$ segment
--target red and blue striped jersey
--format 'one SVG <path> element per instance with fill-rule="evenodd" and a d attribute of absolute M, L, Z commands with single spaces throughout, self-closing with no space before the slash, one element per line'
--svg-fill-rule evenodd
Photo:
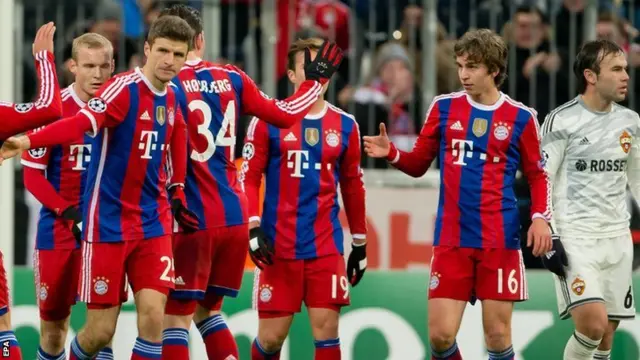
<path fill-rule="evenodd" d="M 275 254 L 278 258 L 295 259 L 309 259 L 334 254 L 343 254 L 344 235 L 338 216 L 340 208 L 338 196 L 338 185 L 341 192 L 352 238 L 364 239 L 366 235 L 365 191 L 360 164 L 361 151 L 358 124 L 352 116 L 326 102 L 325 110 L 316 115 L 307 115 L 303 121 L 288 129 L 281 129 L 255 118 L 249 125 L 243 151 L 244 161 L 241 174 L 249 202 L 250 221 L 259 220 L 259 193 L 263 173 L 265 177 L 265 190 L 261 226 L 270 240 L 274 242 Z"/>
<path fill-rule="evenodd" d="M 38 148 L 23 152 L 21 162 L 25 166 L 42 172 L 41 176 L 45 177 L 47 182 L 51 185 L 56 194 L 51 195 L 61 198 L 65 208 L 48 208 L 45 200 L 39 198 L 37 194 L 44 189 L 31 189 L 25 180 L 25 186 L 43 205 L 40 211 L 36 239 L 36 249 L 46 250 L 73 249 L 78 247 L 67 220 L 60 218 L 59 213 L 69 206 L 81 207 L 86 180 L 86 169 L 89 163 L 92 149 L 92 139 L 88 135 L 84 135 L 70 144 L 54 146 L 49 148 Z M 73 116 L 85 105 L 75 92 L 73 83 L 61 92 L 63 113 L 63 117 Z"/>
<path fill-rule="evenodd" d="M 139 68 L 131 71 L 117 75 L 104 85 L 80 112 L 90 120 L 94 137 L 91 161 L 88 171 L 83 213 L 85 218 L 84 225 L 84 239 L 89 242 L 115 242 L 151 238 L 172 233 L 172 216 L 166 189 L 174 167 L 179 168 L 175 161 L 187 161 L 176 154 L 186 152 L 186 129 L 173 86 L 168 86 L 163 90 L 155 88 Z"/>
<path fill-rule="evenodd" d="M 322 91 L 319 83 L 310 81 L 295 95 L 283 101 L 269 99 L 246 74 L 235 66 L 215 64 L 197 59 L 186 63 L 179 74 L 173 81 L 178 90 L 177 94 L 188 129 L 189 142 L 187 151 L 188 159 L 185 186 L 186 206 L 198 215 L 201 229 L 244 224 L 248 221 L 246 196 L 238 179 L 234 155 L 239 117 L 244 114 L 259 116 L 267 122 L 286 126 L 302 119 Z"/>
<path fill-rule="evenodd" d="M 421 176 L 426 172 L 434 158 L 438 155 L 440 168 L 440 192 L 433 245 L 472 248 L 497 248 L 520 249 L 519 233 L 520 227 L 519 215 L 514 187 L 517 172 L 521 166 L 530 186 L 532 203 L 531 209 L 532 217 L 541 217 L 549 221 L 551 216 L 549 180 L 545 171 L 540 148 L 539 126 L 535 111 L 501 93 L 498 101 L 492 107 L 476 103 L 464 91 L 436 97 L 428 110 L 425 123 L 412 152 L 399 151 L 393 146 L 388 158 L 395 167 L 412 176 Z"/>

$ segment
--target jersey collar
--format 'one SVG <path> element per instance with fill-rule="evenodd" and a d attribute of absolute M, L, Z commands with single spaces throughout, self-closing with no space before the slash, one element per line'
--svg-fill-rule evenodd
<path fill-rule="evenodd" d="M 481 104 L 472 100 L 471 96 L 467 94 L 466 93 L 467 100 L 472 106 L 480 110 L 489 111 L 493 111 L 497 109 L 504 103 L 505 99 L 505 94 L 501 92 L 499 98 L 494 104 L 490 105 Z"/>
<path fill-rule="evenodd" d="M 76 91 L 75 90 L 75 82 L 68 86 L 69 93 L 78 106 L 82 108 L 83 107 L 85 106 L 85 102 L 80 99 Z"/>
<path fill-rule="evenodd" d="M 135 71 L 140 77 L 146 85 L 154 94 L 158 96 L 162 96 L 166 95 L 167 92 L 166 87 L 162 90 L 157 89 L 148 79 L 143 73 L 139 67 L 135 67 Z"/>

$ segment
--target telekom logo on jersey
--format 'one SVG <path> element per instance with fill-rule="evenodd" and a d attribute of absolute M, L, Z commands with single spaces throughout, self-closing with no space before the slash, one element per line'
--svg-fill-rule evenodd
<path fill-rule="evenodd" d="M 485 161 L 487 158 L 487 154 L 482 152 L 474 152 L 473 149 L 474 145 L 473 141 L 469 140 L 453 139 L 451 147 L 452 147 L 452 154 L 454 158 L 453 163 L 459 165 L 466 166 L 465 158 L 473 158 L 474 154 L 478 154 L 479 159 Z M 495 155 L 492 159 L 493 163 L 498 163 L 501 159 Z"/>
<path fill-rule="evenodd" d="M 288 150 L 287 153 L 287 168 L 293 169 L 293 174 L 292 172 L 291 177 L 298 178 L 304 178 L 303 170 L 309 169 L 310 165 L 309 158 L 309 152 L 306 150 Z M 318 171 L 322 169 L 322 163 L 314 163 L 314 169 Z M 331 170 L 331 164 L 327 162 L 326 166 L 327 170 Z"/>
<path fill-rule="evenodd" d="M 69 161 L 74 162 L 74 165 L 71 170 L 82 171 L 86 170 L 85 163 L 88 163 L 91 159 L 91 148 L 92 150 L 91 144 L 80 144 L 76 145 L 71 145 L 70 148 Z"/>
<path fill-rule="evenodd" d="M 142 130 L 140 141 L 138 147 L 139 150 L 143 150 L 143 154 L 141 156 L 142 159 L 152 159 L 152 151 L 157 150 L 158 131 L 152 131 Z M 163 151 L 165 150 L 165 144 L 161 144 L 160 150 Z M 166 145 L 167 151 L 170 145 Z"/>

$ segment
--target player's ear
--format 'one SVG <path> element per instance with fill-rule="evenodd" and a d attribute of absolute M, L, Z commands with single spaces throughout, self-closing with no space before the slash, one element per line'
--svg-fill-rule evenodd
<path fill-rule="evenodd" d="M 76 75 L 77 69 L 77 65 L 76 61 L 71 58 L 65 62 L 65 66 L 72 74 Z"/>
<path fill-rule="evenodd" d="M 112 58 L 111 63 L 110 73 L 113 74 L 115 70 L 115 60 L 113 59 Z"/>
<path fill-rule="evenodd" d="M 297 83 L 296 82 L 296 76 L 295 71 L 289 69 L 288 71 L 287 69 L 287 74 L 289 81 L 293 84 Z"/>
<path fill-rule="evenodd" d="M 144 54 L 146 58 L 149 56 L 151 48 L 151 46 L 148 41 L 145 41 L 144 46 Z"/>
<path fill-rule="evenodd" d="M 194 50 L 199 50 L 204 48 L 205 42 L 204 33 L 202 32 L 195 37 L 194 46 Z"/>
<path fill-rule="evenodd" d="M 593 70 L 589 69 L 585 69 L 583 72 L 583 76 L 584 76 L 587 83 L 592 84 L 592 85 L 596 83 L 597 79 L 597 75 Z"/>

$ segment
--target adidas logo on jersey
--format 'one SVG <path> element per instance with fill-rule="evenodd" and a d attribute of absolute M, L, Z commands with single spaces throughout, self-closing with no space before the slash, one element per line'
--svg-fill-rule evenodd
<path fill-rule="evenodd" d="M 140 120 L 151 120 L 151 118 L 148 112 L 148 111 L 144 110 L 146 111 L 140 116 Z"/>
<path fill-rule="evenodd" d="M 460 121 L 456 121 L 450 128 L 452 130 L 462 131 L 463 129 L 462 125 Z"/>
<path fill-rule="evenodd" d="M 179 276 L 175 279 L 175 283 L 176 285 L 180 285 L 184 286 L 185 284 L 185 283 L 181 276 Z"/>
<path fill-rule="evenodd" d="M 587 137 L 583 137 L 579 143 L 579 145 L 590 145 L 590 142 Z"/>
<path fill-rule="evenodd" d="M 293 133 L 291 132 L 289 133 L 285 136 L 283 140 L 286 141 L 297 141 L 297 139 Z"/>

